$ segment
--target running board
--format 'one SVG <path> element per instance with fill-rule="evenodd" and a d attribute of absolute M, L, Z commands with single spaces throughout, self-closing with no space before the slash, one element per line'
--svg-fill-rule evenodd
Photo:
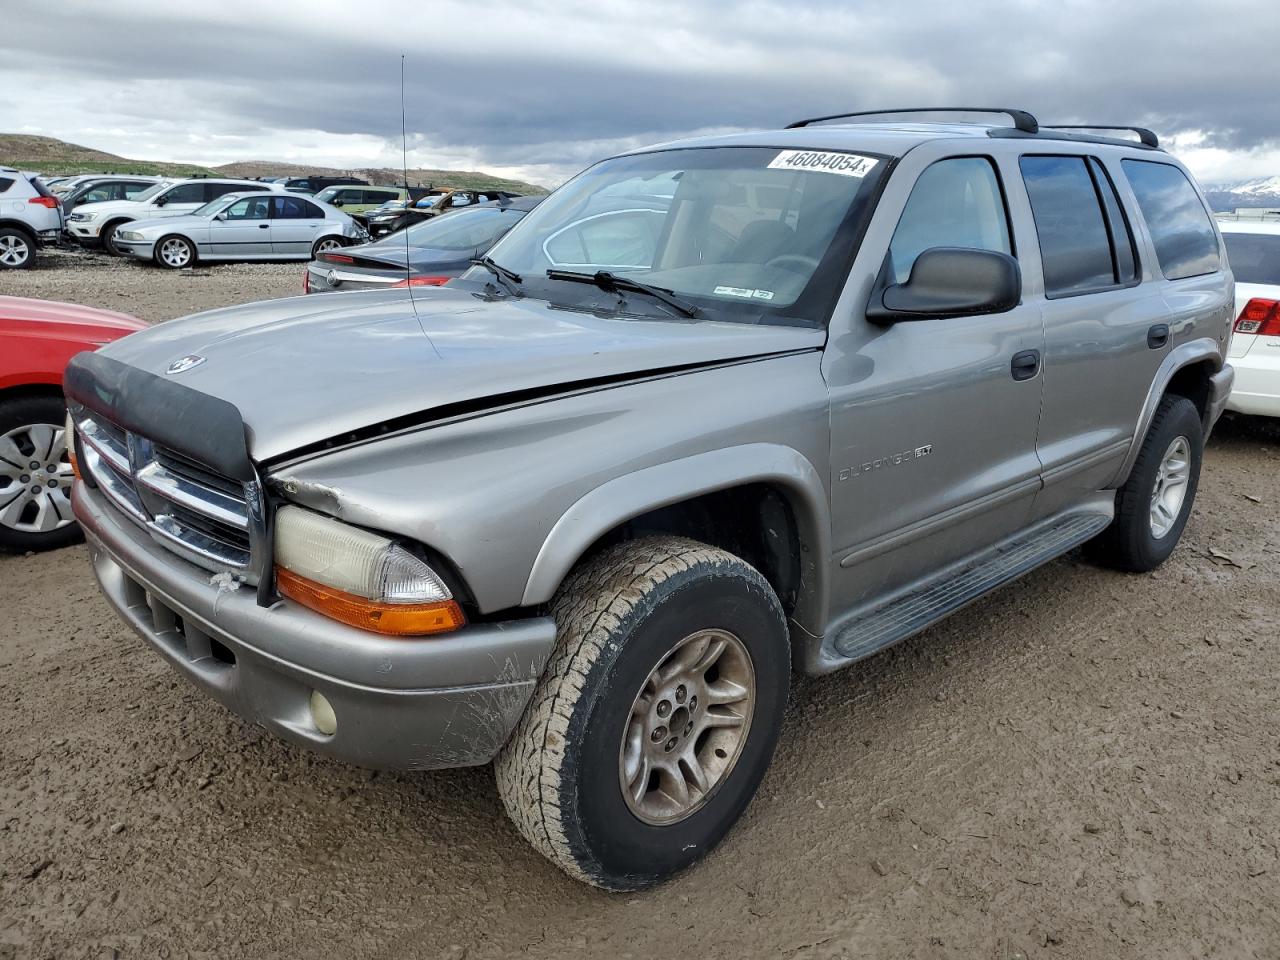
<path fill-rule="evenodd" d="M 862 659 L 911 636 L 987 593 L 1087 541 L 1107 527 L 1113 517 L 1108 513 L 1074 513 L 999 545 L 971 564 L 854 618 L 836 637 L 833 645 L 836 653 L 847 661 Z"/>

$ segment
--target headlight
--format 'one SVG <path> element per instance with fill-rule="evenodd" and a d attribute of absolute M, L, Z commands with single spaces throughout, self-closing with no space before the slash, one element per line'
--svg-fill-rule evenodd
<path fill-rule="evenodd" d="M 134 231 L 124 231 L 117 233 L 118 238 L 127 241 L 141 241 L 144 239 L 141 233 Z"/>
<path fill-rule="evenodd" d="M 300 507 L 287 505 L 277 511 L 275 521 L 275 555 L 277 586 L 281 594 L 322 614 L 359 628 L 387 635 L 416 636 L 450 631 L 465 625 L 465 616 L 444 581 L 423 561 L 388 538 L 325 517 Z"/>
<path fill-rule="evenodd" d="M 97 214 L 95 213 L 85 213 L 77 212 L 71 214 L 69 219 L 76 222 L 90 222 L 96 218 Z"/>

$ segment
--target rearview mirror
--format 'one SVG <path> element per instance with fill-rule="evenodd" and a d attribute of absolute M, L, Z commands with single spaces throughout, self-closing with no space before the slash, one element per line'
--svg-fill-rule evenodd
<path fill-rule="evenodd" d="M 873 295 L 866 312 L 868 320 L 884 323 L 1006 312 L 1017 305 L 1021 295 L 1020 267 L 1013 257 L 1000 252 L 962 248 L 934 247 L 921 252 L 914 262 L 906 282 L 885 287 L 879 296 Z"/>

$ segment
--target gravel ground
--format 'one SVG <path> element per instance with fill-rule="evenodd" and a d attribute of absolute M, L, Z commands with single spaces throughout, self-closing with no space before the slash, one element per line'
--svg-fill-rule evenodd
<path fill-rule="evenodd" d="M 649 893 L 614 897 L 570 882 L 526 846 L 503 816 L 488 769 L 376 776 L 313 756 L 246 725 L 178 679 L 118 621 L 97 594 L 82 547 L 0 562 L 0 958 L 519 957 L 696 957 L 1129 958 L 1280 958 L 1280 740 L 1276 494 L 1280 431 L 1262 420 L 1233 420 L 1221 426 L 1208 451 L 1199 498 L 1181 547 L 1159 572 L 1135 577 L 1098 570 L 1072 556 L 1042 569 L 884 655 L 828 678 L 797 681 L 781 748 L 759 796 L 725 844 L 694 870 Z M 299 267 L 217 267 L 189 276 L 82 258 L 73 265 L 22 273 L 19 292 L 127 309 L 149 319 L 295 289 Z"/>

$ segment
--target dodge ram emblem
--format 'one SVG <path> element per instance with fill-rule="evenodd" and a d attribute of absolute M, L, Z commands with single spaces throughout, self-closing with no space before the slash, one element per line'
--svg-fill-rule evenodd
<path fill-rule="evenodd" d="M 197 355 L 187 355 L 176 360 L 170 363 L 165 372 L 170 375 L 178 374 L 186 371 L 204 362 L 205 357 Z"/>

